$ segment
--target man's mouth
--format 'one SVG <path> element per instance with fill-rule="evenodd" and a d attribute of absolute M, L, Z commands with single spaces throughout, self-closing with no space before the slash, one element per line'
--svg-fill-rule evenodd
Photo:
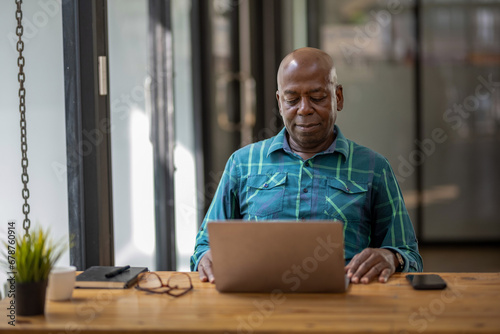
<path fill-rule="evenodd" d="M 296 126 L 299 130 L 307 132 L 312 131 L 314 131 L 319 125 L 319 123 L 308 123 L 306 124 L 296 124 Z"/>

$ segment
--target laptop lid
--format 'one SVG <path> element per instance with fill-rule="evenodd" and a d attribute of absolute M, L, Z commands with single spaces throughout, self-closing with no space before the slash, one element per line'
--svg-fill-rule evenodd
<path fill-rule="evenodd" d="M 213 260 L 213 267 L 216 289 L 221 292 L 270 292 L 274 291 L 289 292 L 342 292 L 346 291 L 348 280 L 345 275 L 344 264 L 343 223 L 336 221 L 307 221 L 303 222 L 289 221 L 266 221 L 256 222 L 231 220 L 227 221 L 208 222 L 209 237 Z"/>

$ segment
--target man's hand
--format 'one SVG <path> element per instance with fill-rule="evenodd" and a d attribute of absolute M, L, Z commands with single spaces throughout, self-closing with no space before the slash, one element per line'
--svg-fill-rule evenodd
<path fill-rule="evenodd" d="M 212 259 L 211 250 L 208 250 L 203 256 L 200 261 L 198 267 L 199 274 L 200 276 L 200 280 L 203 282 L 207 282 L 214 283 L 215 279 L 212 270 Z"/>
<path fill-rule="evenodd" d="M 349 264 L 345 268 L 348 276 L 353 283 L 362 283 L 366 284 L 368 283 L 378 276 L 379 282 L 383 283 L 387 282 L 388 279 L 395 271 L 397 260 L 396 256 L 390 251 L 386 249 L 376 248 L 366 248 L 360 253 L 355 255 Z"/>

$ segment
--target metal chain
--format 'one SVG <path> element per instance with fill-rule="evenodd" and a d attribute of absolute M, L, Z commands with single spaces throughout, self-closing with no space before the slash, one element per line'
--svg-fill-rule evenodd
<path fill-rule="evenodd" d="M 24 87 L 25 75 L 23 70 L 25 65 L 25 60 L 23 56 L 24 44 L 22 40 L 23 30 L 22 20 L 23 14 L 21 6 L 22 4 L 22 0 L 14 0 L 17 6 L 16 15 L 17 23 L 16 34 L 19 38 L 17 44 L 17 50 L 19 54 L 17 62 L 19 69 L 18 78 L 19 86 L 19 104 L 20 120 L 21 142 L 21 146 L 22 158 L 21 162 L 22 168 L 22 181 L 23 185 L 22 194 L 24 201 L 23 207 L 22 207 L 24 216 L 23 227 L 25 231 L 25 237 L 30 238 L 29 229 L 31 224 L 28 215 L 30 211 L 30 207 L 28 203 L 28 199 L 30 195 L 28 187 L 29 178 L 27 169 L 28 167 L 27 146 L 26 123 L 26 117 L 25 96 L 26 92 Z"/>

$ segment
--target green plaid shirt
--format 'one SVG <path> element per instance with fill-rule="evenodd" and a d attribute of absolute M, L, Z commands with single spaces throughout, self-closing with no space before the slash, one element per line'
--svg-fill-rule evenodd
<path fill-rule="evenodd" d="M 423 266 L 421 257 L 418 252 L 417 240 L 398 184 L 389 162 L 382 156 L 372 150 L 357 144 L 345 138 L 336 125 L 335 127 L 336 139 L 328 149 L 305 161 L 291 150 L 287 140 L 285 127 L 275 137 L 249 145 L 236 151 L 229 159 L 214 198 L 197 235 L 194 255 L 191 258 L 191 270 L 197 270 L 199 260 L 209 248 L 207 225 L 209 221 L 232 219 L 253 220 L 340 220 L 344 222 L 345 259 L 347 264 L 358 253 L 367 247 L 378 248 L 389 248 L 397 251 L 405 258 L 405 267 L 402 271 L 422 271 Z"/>

